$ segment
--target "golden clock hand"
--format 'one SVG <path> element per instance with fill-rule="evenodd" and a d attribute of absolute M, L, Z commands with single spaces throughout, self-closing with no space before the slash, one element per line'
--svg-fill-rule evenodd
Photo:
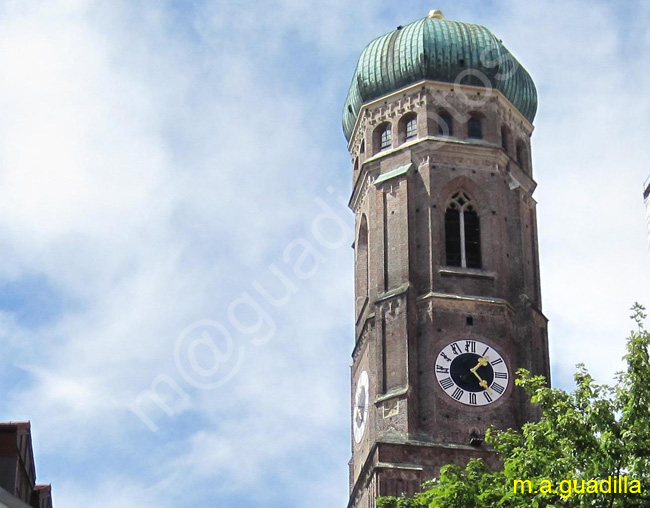
<path fill-rule="evenodd" d="M 477 370 L 479 367 L 483 366 L 487 366 L 489 362 L 489 357 L 485 356 L 486 357 L 479 357 L 477 365 L 472 369 L 470 370 Z"/>
<path fill-rule="evenodd" d="M 470 371 L 476 375 L 476 372 L 480 367 L 488 365 L 489 361 L 489 357 L 480 357 L 478 361 L 477 365 L 470 369 Z"/>
<path fill-rule="evenodd" d="M 487 382 L 481 378 L 481 377 L 477 372 L 478 368 L 485 366 L 489 363 L 489 357 L 480 357 L 476 366 L 470 369 L 470 370 L 479 381 L 479 386 L 487 390 L 488 388 Z"/>
<path fill-rule="evenodd" d="M 474 369 L 472 372 L 478 380 L 479 382 L 479 386 L 485 389 L 489 388 L 488 387 L 487 381 L 483 380 Z"/>

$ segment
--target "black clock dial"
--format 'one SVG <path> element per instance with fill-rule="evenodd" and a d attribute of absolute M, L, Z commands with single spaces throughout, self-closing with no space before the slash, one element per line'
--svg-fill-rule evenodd
<path fill-rule="evenodd" d="M 479 364 L 480 355 L 473 353 L 464 353 L 455 357 L 451 363 L 449 368 L 451 377 L 456 385 L 466 391 L 473 392 L 482 392 L 486 389 L 480 386 L 479 377 L 487 382 L 487 386 L 491 385 L 494 379 L 494 371 L 492 367 L 489 363 L 483 366 Z M 475 371 L 479 376 L 474 375 L 472 371 L 478 364 L 479 366 Z"/>
<path fill-rule="evenodd" d="M 492 347 L 480 341 L 472 339 L 462 339 L 450 343 L 442 349 L 436 357 L 435 368 L 435 375 L 443 391 L 450 397 L 460 403 L 470 406 L 484 406 L 495 402 L 507 393 L 509 384 L 509 373 L 505 359 Z"/>

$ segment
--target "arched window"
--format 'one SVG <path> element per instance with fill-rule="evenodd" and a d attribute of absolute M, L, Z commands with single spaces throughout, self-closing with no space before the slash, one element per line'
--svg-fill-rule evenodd
<path fill-rule="evenodd" d="M 504 124 L 501 128 L 501 143 L 503 150 L 507 153 L 509 153 L 510 137 L 509 129 Z"/>
<path fill-rule="evenodd" d="M 453 126 L 453 120 L 451 115 L 447 111 L 443 111 L 438 113 L 438 136 L 453 136 L 454 131 Z"/>
<path fill-rule="evenodd" d="M 360 151 L 361 154 L 364 154 L 365 152 L 365 140 L 361 142 Z"/>
<path fill-rule="evenodd" d="M 480 241 L 480 224 L 479 217 L 471 198 L 463 191 L 459 191 L 452 196 L 445 213 L 445 230 L 446 264 L 450 266 L 456 266 L 470 268 L 482 268 Z"/>
<path fill-rule="evenodd" d="M 359 159 L 357 158 L 355 158 L 354 163 L 354 172 L 358 171 L 359 167 Z"/>
<path fill-rule="evenodd" d="M 356 296 L 357 312 L 360 312 L 363 305 L 368 295 L 368 244 L 368 230 L 366 216 L 362 214 L 357 241 L 355 245 L 356 257 Z"/>
<path fill-rule="evenodd" d="M 526 148 L 524 143 L 522 140 L 518 140 L 516 146 L 516 159 L 518 164 L 522 169 L 526 169 Z"/>
<path fill-rule="evenodd" d="M 406 126 L 405 140 L 413 139 L 417 137 L 417 120 L 416 118 L 412 118 L 407 121 Z"/>
<path fill-rule="evenodd" d="M 468 121 L 468 138 L 482 139 L 483 135 L 482 130 L 482 123 L 481 119 L 477 116 L 471 116 Z"/>
<path fill-rule="evenodd" d="M 414 112 L 409 112 L 402 117 L 399 121 L 398 126 L 398 139 L 400 144 L 413 139 L 417 138 L 417 114 Z"/>
<path fill-rule="evenodd" d="M 380 141 L 380 150 L 384 150 L 390 148 L 391 148 L 392 142 L 392 132 L 390 128 L 391 127 L 387 127 L 382 131 Z"/>
<path fill-rule="evenodd" d="M 386 122 L 378 126 L 375 130 L 373 136 L 373 153 L 377 153 L 383 150 L 388 149 L 392 147 L 392 135 L 391 124 Z"/>

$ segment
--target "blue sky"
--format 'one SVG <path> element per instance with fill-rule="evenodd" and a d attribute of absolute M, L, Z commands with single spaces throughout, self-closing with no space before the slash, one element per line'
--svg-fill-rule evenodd
<path fill-rule="evenodd" d="M 440 7 L 449 18 L 480 23 L 492 29 L 531 73 L 541 98 L 532 145 L 539 218 L 542 289 L 550 336 L 554 384 L 569 389 L 575 364 L 583 361 L 602 382 L 616 372 L 630 325 L 628 309 L 635 300 L 650 306 L 648 242 L 641 191 L 649 160 L 650 6 L 647 2 L 563 1 L 409 2 L 406 6 L 384 1 L 154 2 L 55 0 L 46 3 L 8 0 L 0 3 L 0 340 L 0 417 L 5 420 L 32 419 L 39 482 L 51 482 L 57 507 L 128 508 L 206 506 L 326 508 L 347 503 L 347 461 L 349 457 L 349 369 L 353 325 L 351 213 L 344 208 L 350 191 L 350 161 L 340 124 L 342 106 L 358 56 L 369 40 Z M 133 403 L 157 381 L 166 411 L 145 402 L 143 420 L 132 411 Z M 216 371 L 210 359 L 218 354 L 226 358 Z M 211 350 L 205 334 L 217 342 Z"/>

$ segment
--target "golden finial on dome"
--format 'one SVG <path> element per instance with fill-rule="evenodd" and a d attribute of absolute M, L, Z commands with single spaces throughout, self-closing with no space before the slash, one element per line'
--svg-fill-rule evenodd
<path fill-rule="evenodd" d="M 444 18 L 444 16 L 443 12 L 439 9 L 434 9 L 436 10 L 431 10 L 428 15 L 429 18 L 442 19 Z"/>

